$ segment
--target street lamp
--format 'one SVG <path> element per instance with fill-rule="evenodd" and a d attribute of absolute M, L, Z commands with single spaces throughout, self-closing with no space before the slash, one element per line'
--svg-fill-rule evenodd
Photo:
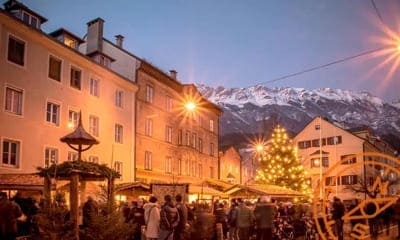
<path fill-rule="evenodd" d="M 185 109 L 188 111 L 193 112 L 196 108 L 197 106 L 195 102 L 191 101 L 187 101 L 184 105 Z"/>

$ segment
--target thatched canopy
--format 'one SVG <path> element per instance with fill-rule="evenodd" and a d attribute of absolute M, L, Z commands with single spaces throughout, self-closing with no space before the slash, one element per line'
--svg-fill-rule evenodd
<path fill-rule="evenodd" d="M 38 174 L 43 177 L 45 176 L 49 176 L 53 178 L 64 179 L 69 179 L 72 173 L 78 173 L 81 179 L 85 181 L 101 181 L 107 178 L 111 178 L 112 179 L 120 177 L 120 174 L 116 171 L 110 168 L 104 164 L 100 164 L 78 160 L 79 161 L 67 161 L 57 165 L 53 163 L 49 168 L 45 168 L 39 167 L 38 170 Z"/>

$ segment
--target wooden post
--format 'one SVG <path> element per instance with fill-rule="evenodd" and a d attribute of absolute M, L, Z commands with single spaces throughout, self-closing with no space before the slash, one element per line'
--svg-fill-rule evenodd
<path fill-rule="evenodd" d="M 44 199 L 44 209 L 49 209 L 51 205 L 51 180 L 49 176 L 47 175 L 45 175 L 44 178 L 44 193 L 43 191 Z"/>
<path fill-rule="evenodd" d="M 115 195 L 114 182 L 114 178 L 108 177 L 110 178 L 107 178 L 108 199 L 108 209 L 109 213 L 111 213 L 113 209 L 115 200 Z"/>
<path fill-rule="evenodd" d="M 76 240 L 79 240 L 79 235 L 78 216 L 79 211 L 78 207 L 78 202 L 79 188 L 78 190 L 79 182 L 79 175 L 77 172 L 73 171 L 71 174 L 70 189 L 70 221 L 72 221 L 74 226 L 73 230 L 74 234 L 73 233 L 74 238 L 72 239 Z"/>

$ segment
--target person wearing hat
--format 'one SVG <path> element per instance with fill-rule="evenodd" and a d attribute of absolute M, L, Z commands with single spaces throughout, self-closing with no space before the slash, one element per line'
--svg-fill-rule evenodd
<path fill-rule="evenodd" d="M 267 196 L 261 196 L 254 210 L 255 223 L 256 227 L 256 239 L 259 240 L 270 240 L 272 239 L 273 221 L 275 214 L 275 209 L 274 205 L 270 202 L 270 198 Z"/>
<path fill-rule="evenodd" d="M 157 240 L 159 236 L 160 215 L 160 211 L 158 207 L 157 200 L 158 199 L 154 196 L 150 196 L 149 203 L 146 203 L 143 208 L 144 208 L 145 227 L 143 230 L 143 234 L 145 235 L 147 240 Z"/>

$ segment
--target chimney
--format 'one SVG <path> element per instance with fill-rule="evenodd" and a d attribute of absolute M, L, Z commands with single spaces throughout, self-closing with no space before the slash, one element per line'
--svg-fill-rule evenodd
<path fill-rule="evenodd" d="M 119 48 L 123 48 L 123 42 L 124 36 L 120 35 L 116 35 L 115 37 L 116 41 L 116 44 Z"/>
<path fill-rule="evenodd" d="M 87 31 L 87 52 L 85 53 L 89 54 L 98 51 L 102 52 L 103 38 L 103 30 L 104 20 L 100 18 L 97 18 L 87 23 L 88 28 Z"/>
<path fill-rule="evenodd" d="M 170 76 L 174 79 L 176 80 L 177 78 L 177 71 L 175 70 L 170 70 L 169 73 L 170 71 Z"/>

